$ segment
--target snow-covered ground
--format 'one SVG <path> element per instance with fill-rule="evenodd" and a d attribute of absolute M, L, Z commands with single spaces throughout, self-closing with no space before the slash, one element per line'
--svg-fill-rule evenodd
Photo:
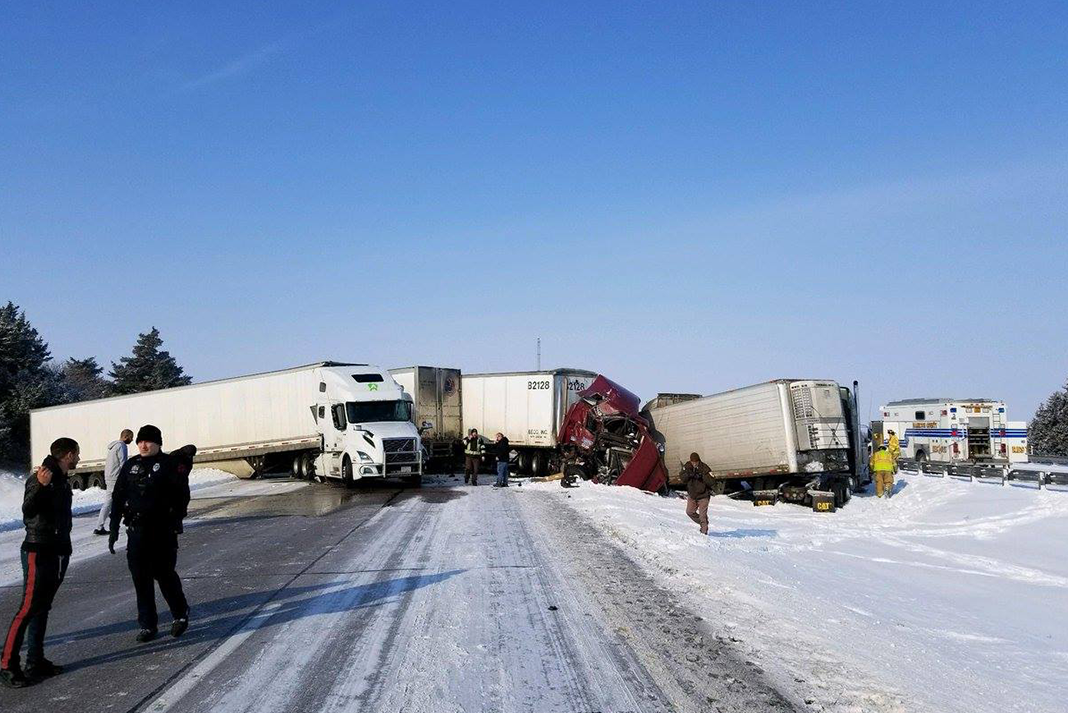
<path fill-rule="evenodd" d="M 1063 711 L 1063 670 L 1068 661 L 1068 559 L 1063 554 L 1068 535 L 1068 493 L 1017 484 L 1008 487 L 902 473 L 892 500 L 856 496 L 844 510 L 823 516 L 791 504 L 761 508 L 722 497 L 711 500 L 711 534 L 704 538 L 683 512 L 685 500 L 660 498 L 631 489 L 586 485 L 568 491 L 550 482 L 527 486 L 543 496 L 562 498 L 621 543 L 666 586 L 681 594 L 787 687 L 809 687 L 838 702 L 829 710 Z"/>
<path fill-rule="evenodd" d="M 21 580 L 20 545 L 23 538 L 22 514 L 21 509 L 25 484 L 24 480 L 9 472 L 0 472 L 0 587 Z M 197 468 L 190 473 L 190 487 L 195 497 L 225 497 L 239 480 L 232 474 L 209 468 Z M 106 552 L 106 537 L 94 537 L 92 532 L 96 524 L 96 517 L 75 517 L 72 533 L 73 553 L 72 562 L 78 562 Z M 74 491 L 72 509 L 75 515 L 99 512 L 106 493 L 98 488 L 84 491 Z"/>

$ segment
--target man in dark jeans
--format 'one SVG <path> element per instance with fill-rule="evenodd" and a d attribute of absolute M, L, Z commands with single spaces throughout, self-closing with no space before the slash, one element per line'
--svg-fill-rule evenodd
<path fill-rule="evenodd" d="M 59 674 L 63 669 L 45 658 L 43 648 L 49 612 L 56 592 L 65 575 L 72 549 L 70 535 L 72 524 L 71 506 L 72 494 L 68 475 L 79 463 L 80 451 L 77 442 L 69 438 L 59 438 L 51 444 L 49 455 L 38 470 L 27 478 L 22 509 L 26 533 L 21 552 L 24 586 L 21 604 L 5 636 L 0 661 L 0 684 L 15 688 L 24 687 L 34 681 Z M 25 675 L 20 666 L 20 650 L 25 636 L 27 647 L 27 665 Z"/>
<path fill-rule="evenodd" d="M 495 437 L 495 442 L 488 447 L 487 452 L 496 457 L 497 479 L 493 487 L 508 487 L 508 472 L 510 453 L 510 446 L 507 438 L 502 433 L 498 432 Z"/>

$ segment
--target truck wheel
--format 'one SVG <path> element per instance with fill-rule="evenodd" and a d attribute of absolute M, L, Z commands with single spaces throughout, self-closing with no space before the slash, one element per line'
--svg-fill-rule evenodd
<path fill-rule="evenodd" d="M 711 489 L 712 495 L 724 495 L 726 488 L 726 482 L 720 479 L 716 479 Z"/>
<path fill-rule="evenodd" d="M 536 477 L 545 477 L 548 473 L 548 458 L 546 453 L 540 451 L 533 454 L 532 459 L 532 474 Z"/>
<path fill-rule="evenodd" d="M 525 475 L 531 474 L 532 470 L 532 452 L 524 450 L 519 452 L 517 460 L 517 469 L 518 473 Z"/>
<path fill-rule="evenodd" d="M 565 465 L 563 472 L 563 477 L 560 482 L 562 487 L 573 487 L 580 479 L 588 481 L 589 477 L 584 467 L 574 463 Z"/>
<path fill-rule="evenodd" d="M 89 488 L 95 488 L 106 489 L 105 482 L 103 474 L 95 473 L 89 477 Z"/>
<path fill-rule="evenodd" d="M 928 460 L 928 456 L 926 452 L 922 450 L 918 450 L 915 456 L 915 460 L 919 463 L 926 463 Z"/>
<path fill-rule="evenodd" d="M 301 452 L 294 456 L 291 470 L 291 474 L 294 479 L 301 480 L 304 478 L 303 470 L 304 464 L 304 456 Z"/>
<path fill-rule="evenodd" d="M 351 489 L 355 487 L 355 483 L 352 464 L 350 458 L 346 455 L 343 460 L 342 471 L 342 480 L 346 488 Z"/>

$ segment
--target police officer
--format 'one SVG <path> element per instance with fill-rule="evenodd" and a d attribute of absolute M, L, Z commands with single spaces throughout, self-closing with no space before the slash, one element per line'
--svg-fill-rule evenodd
<path fill-rule="evenodd" d="M 37 680 L 57 675 L 64 670 L 44 657 L 44 643 L 49 611 L 56 593 L 65 575 L 71 554 L 72 498 L 69 474 L 79 463 L 80 451 L 77 442 L 69 438 L 59 438 L 51 444 L 50 454 L 26 481 L 22 509 L 26 533 L 21 549 L 24 586 L 21 604 L 4 638 L 0 660 L 0 685 L 19 689 Z M 20 666 L 20 651 L 25 637 L 27 645 L 27 667 L 25 675 Z"/>
<path fill-rule="evenodd" d="M 129 459 L 120 472 L 114 487 L 110 525 L 109 549 L 114 555 L 114 545 L 118 538 L 119 524 L 125 520 L 127 535 L 127 559 L 136 593 L 140 630 L 136 638 L 138 642 L 152 641 L 158 634 L 154 581 L 158 585 L 173 617 L 171 635 L 180 637 L 188 627 L 189 607 L 178 575 L 175 570 L 177 557 L 177 536 L 181 531 L 190 498 L 188 476 L 196 446 L 187 446 L 170 454 L 162 453 L 162 433 L 154 425 L 145 425 L 138 432 L 136 439 L 139 454 Z"/>

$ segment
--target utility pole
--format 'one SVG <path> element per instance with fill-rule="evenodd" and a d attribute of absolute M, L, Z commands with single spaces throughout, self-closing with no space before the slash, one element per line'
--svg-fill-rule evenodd
<path fill-rule="evenodd" d="M 536 341 L 536 371 L 541 371 L 541 341 L 539 336 Z"/>

